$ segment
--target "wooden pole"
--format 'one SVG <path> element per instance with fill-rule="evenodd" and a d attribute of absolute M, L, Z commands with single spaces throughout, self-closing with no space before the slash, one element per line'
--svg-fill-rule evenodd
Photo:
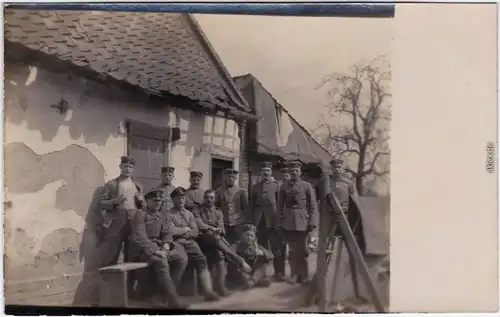
<path fill-rule="evenodd" d="M 334 275 L 331 290 L 334 291 L 337 278 L 338 268 L 340 264 L 340 257 L 342 250 L 342 243 L 341 239 L 337 237 L 333 237 L 333 247 L 328 257 L 325 273 L 325 277 L 322 281 L 320 278 L 321 284 L 324 288 L 318 293 L 319 297 L 319 301 L 318 306 L 320 312 L 326 312 L 331 299 L 332 294 L 327 292 L 325 287 L 327 283 L 328 269 L 330 266 L 330 260 L 334 258 L 334 265 L 331 270 Z"/>
<path fill-rule="evenodd" d="M 337 287 L 339 270 L 341 263 L 343 247 L 344 244 L 342 239 L 337 237 L 336 240 L 337 244 L 336 246 L 337 248 L 335 256 L 335 264 L 333 274 L 334 274 L 333 279 L 331 291 L 331 293 L 329 297 L 331 301 L 335 302 L 335 292 Z M 335 253 L 335 248 L 334 251 Z"/>
<path fill-rule="evenodd" d="M 364 260 L 363 255 L 358 245 L 344 213 L 338 200 L 330 193 L 326 197 L 326 201 L 331 210 L 335 213 L 339 221 L 339 225 L 347 247 L 354 259 L 354 261 L 360 271 L 362 277 L 368 289 L 370 295 L 377 311 L 382 313 L 385 311 L 379 295 L 371 278 L 365 261 Z M 359 206 L 361 204 L 352 197 L 354 202 Z"/>
<path fill-rule="evenodd" d="M 327 250 L 332 238 L 334 232 L 336 227 L 337 227 L 335 221 L 331 226 L 328 232 L 328 236 L 319 241 L 320 244 L 318 249 L 317 258 L 316 285 L 316 292 L 314 292 L 317 297 L 313 296 L 313 300 L 311 304 L 314 303 L 316 298 L 320 299 L 319 300 L 319 308 L 320 312 L 325 312 L 328 304 L 327 296 L 326 291 L 327 278 L 327 274 L 329 263 L 330 258 L 331 260 L 331 255 L 327 254 Z"/>

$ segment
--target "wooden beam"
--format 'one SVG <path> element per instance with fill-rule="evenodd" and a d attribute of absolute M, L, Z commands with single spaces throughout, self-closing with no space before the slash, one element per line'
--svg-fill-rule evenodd
<path fill-rule="evenodd" d="M 346 217 L 338 200 L 334 197 L 332 193 L 327 193 L 326 200 L 328 205 L 338 218 L 340 228 L 344 238 L 346 245 L 352 256 L 356 265 L 360 271 L 362 277 L 368 289 L 370 295 L 377 311 L 383 313 L 385 311 L 379 295 L 370 276 L 366 263 L 364 260 L 363 255 L 357 243 L 354 235 L 350 227 Z"/>

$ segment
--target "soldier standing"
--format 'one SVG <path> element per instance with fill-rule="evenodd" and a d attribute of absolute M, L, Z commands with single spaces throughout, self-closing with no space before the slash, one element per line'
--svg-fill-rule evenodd
<path fill-rule="evenodd" d="M 151 287 L 149 282 L 154 281 L 159 288 L 162 296 L 162 301 L 167 301 L 170 307 L 187 309 L 187 305 L 181 305 L 172 276 L 180 277 L 184 271 L 188 260 L 186 256 L 182 257 L 176 249 L 170 229 L 170 225 L 166 220 L 166 215 L 160 211 L 164 200 L 163 194 L 162 190 L 156 189 L 146 194 L 146 208 L 143 210 L 138 210 L 131 224 L 132 232 L 130 239 L 129 257 L 131 261 L 143 262 L 147 262 L 152 271 L 145 273 L 153 273 L 155 279 L 146 281 L 140 279 L 139 284 L 142 289 L 151 291 Z M 172 273 L 169 262 L 177 262 L 177 272 Z"/>
<path fill-rule="evenodd" d="M 123 243 L 127 244 L 128 237 L 130 233 L 130 229 L 129 225 L 138 209 L 143 208 L 145 202 L 142 191 L 142 186 L 133 180 L 132 176 L 135 166 L 135 161 L 133 157 L 127 156 L 121 157 L 120 169 L 122 171 L 118 177 L 107 182 L 104 187 L 99 200 L 99 206 L 101 209 L 101 216 L 102 220 L 98 228 L 99 236 L 98 249 L 102 251 L 99 258 L 97 268 L 113 265 L 117 263 L 119 258 Z"/>
<path fill-rule="evenodd" d="M 114 265 L 118 262 L 122 248 L 125 243 L 125 250 L 128 245 L 128 237 L 130 233 L 130 223 L 138 209 L 142 208 L 145 203 L 142 194 L 142 186 L 131 178 L 135 165 L 135 161 L 133 157 L 127 156 L 122 156 L 119 166 L 120 170 L 120 175 L 105 184 L 97 200 L 95 212 L 96 214 L 95 231 L 97 242 L 94 249 L 89 252 L 85 252 L 85 271 L 94 271 L 102 267 Z M 94 275 L 85 275 L 81 282 L 76 289 L 73 301 L 73 306 L 83 306 L 89 303 L 92 305 L 98 305 L 99 299 L 99 289 L 95 286 L 99 284 L 94 279 Z"/>
<path fill-rule="evenodd" d="M 278 215 L 277 204 L 280 184 L 271 177 L 272 171 L 272 163 L 268 162 L 261 162 L 261 173 L 262 179 L 253 186 L 251 204 L 252 202 L 252 210 L 253 222 L 257 229 L 257 237 L 258 243 L 267 249 L 269 246 L 274 257 L 274 263 L 275 281 L 284 281 L 285 265 L 285 244 L 280 230 L 276 229 Z"/>
<path fill-rule="evenodd" d="M 199 232 L 194 215 L 184 207 L 186 198 L 185 189 L 181 187 L 178 187 L 172 191 L 171 196 L 174 205 L 175 206 L 166 213 L 167 222 L 168 220 L 172 225 L 172 234 L 175 242 L 179 244 L 187 255 L 189 259 L 196 265 L 201 288 L 206 300 L 216 300 L 220 297 L 213 291 L 212 280 L 208 267 L 206 258 L 196 241 L 198 237 Z"/>
<path fill-rule="evenodd" d="M 330 180 L 330 184 L 332 192 L 339 201 L 341 205 L 344 212 L 347 212 L 349 203 L 349 199 L 350 195 L 358 195 L 355 184 L 350 180 L 343 176 L 343 161 L 340 159 L 335 159 L 330 162 L 332 173 Z"/>
<path fill-rule="evenodd" d="M 301 180 L 301 163 L 297 161 L 289 163 L 291 179 L 283 184 L 280 189 L 278 210 L 280 214 L 280 223 L 279 225 L 282 229 L 291 251 L 291 261 L 295 267 L 297 277 L 292 276 L 291 282 L 308 283 L 308 257 L 307 240 L 309 232 L 315 229 L 317 225 L 317 203 L 314 191 L 311 185 L 307 182 Z"/>
<path fill-rule="evenodd" d="M 281 169 L 282 181 L 279 183 L 282 183 L 290 180 L 291 177 L 290 172 L 288 167 L 284 167 Z"/>
<path fill-rule="evenodd" d="M 175 188 L 175 187 L 172 183 L 174 178 L 175 168 L 170 166 L 165 166 L 161 168 L 161 183 L 157 188 L 162 190 L 164 195 L 165 201 L 164 205 L 163 203 L 162 211 L 165 212 L 169 210 L 173 207 L 173 204 L 171 198 L 171 193 Z"/>
<path fill-rule="evenodd" d="M 240 239 L 243 229 L 243 224 L 249 220 L 248 213 L 249 206 L 248 205 L 248 196 L 247 191 L 239 187 L 236 183 L 238 171 L 231 169 L 225 169 L 225 183 L 223 186 L 216 190 L 216 206 L 222 211 L 224 218 L 225 232 L 227 241 L 232 244 L 236 243 Z"/>
<path fill-rule="evenodd" d="M 205 191 L 204 189 L 200 188 L 201 181 L 203 177 L 203 173 L 196 171 L 190 171 L 190 187 L 186 191 L 186 204 L 185 208 L 192 212 L 196 208 L 200 207 L 203 204 Z"/>

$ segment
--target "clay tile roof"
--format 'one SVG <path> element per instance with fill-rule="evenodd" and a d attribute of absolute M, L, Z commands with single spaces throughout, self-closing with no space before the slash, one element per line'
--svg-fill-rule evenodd
<path fill-rule="evenodd" d="M 220 61 L 193 17 L 184 14 L 80 11 L 34 11 L 5 9 L 5 39 L 7 43 L 16 43 L 31 50 L 43 53 L 113 78 L 139 87 L 148 92 L 166 93 L 186 97 L 194 101 L 224 108 L 236 109 L 241 112 L 250 112 L 247 104 L 235 86 L 229 74 Z"/>

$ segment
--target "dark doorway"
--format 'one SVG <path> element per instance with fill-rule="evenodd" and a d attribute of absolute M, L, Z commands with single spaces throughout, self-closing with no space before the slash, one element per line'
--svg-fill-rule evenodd
<path fill-rule="evenodd" d="M 223 186 L 224 182 L 224 170 L 228 168 L 233 168 L 233 162 L 229 160 L 227 160 L 212 158 L 212 165 L 211 163 L 212 168 L 211 172 L 212 180 L 212 184 L 211 184 L 213 189 L 217 189 L 222 186 Z"/>

